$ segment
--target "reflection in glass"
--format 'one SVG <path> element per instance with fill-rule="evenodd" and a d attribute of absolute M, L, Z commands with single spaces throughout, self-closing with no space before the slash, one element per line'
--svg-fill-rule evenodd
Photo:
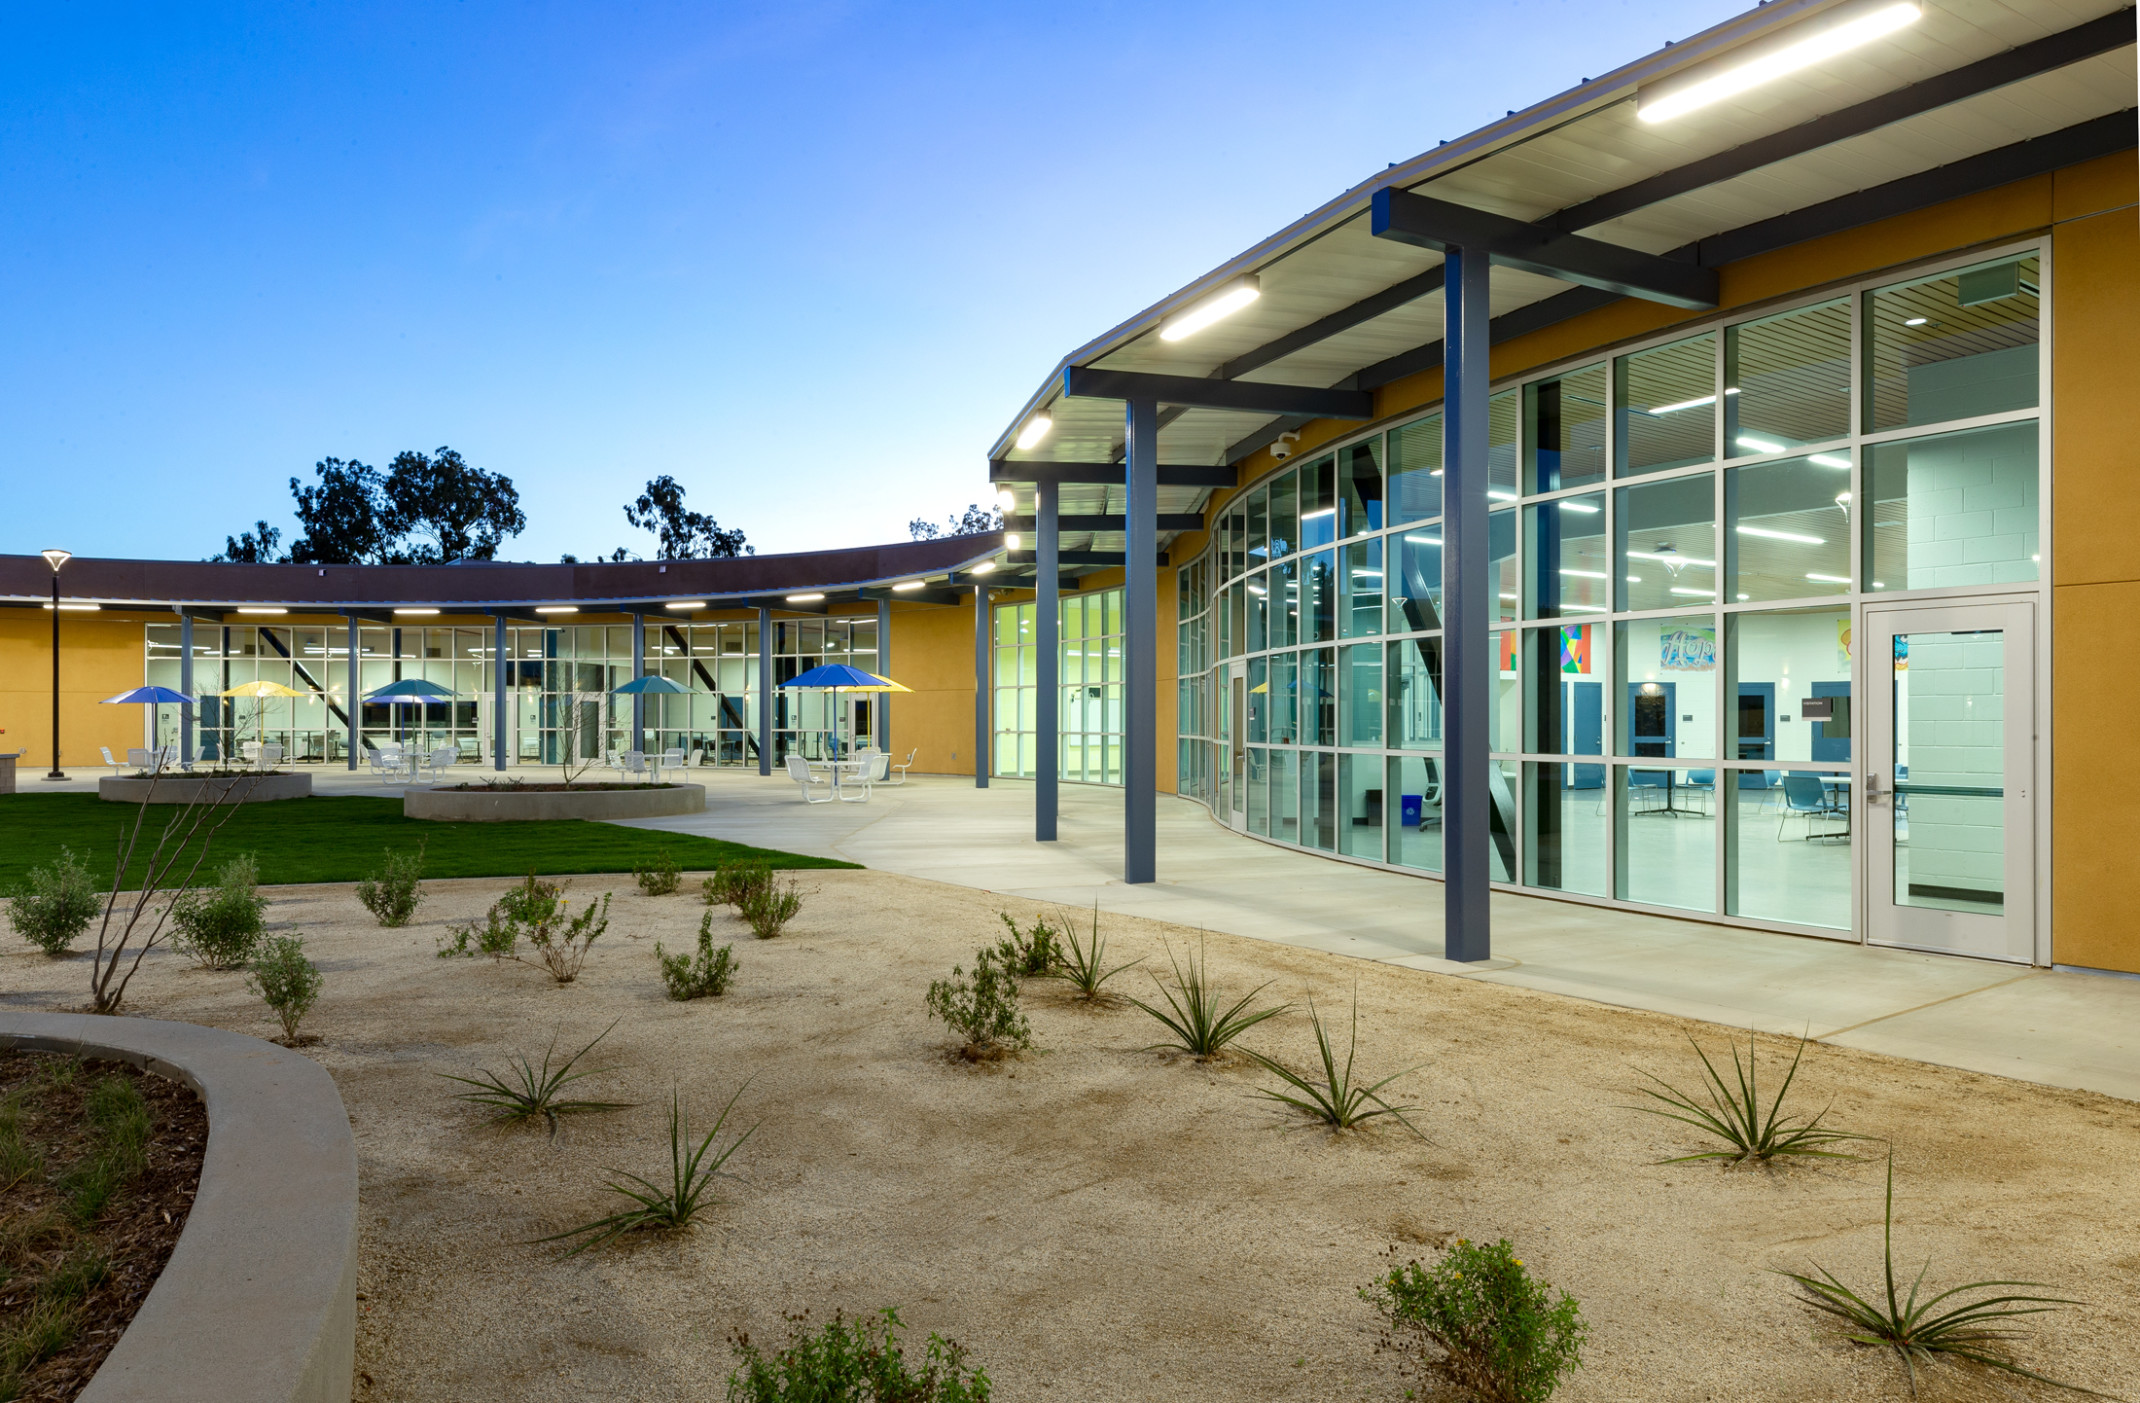
<path fill-rule="evenodd" d="M 1616 624 L 1616 702 L 1612 712 L 1616 754 L 1657 758 L 1714 758 L 1716 751 L 1715 689 L 1718 663 L 1716 615 L 1706 613 L 1623 621 Z"/>
<path fill-rule="evenodd" d="M 1703 474 L 1618 490 L 1617 527 L 1621 540 L 1622 608 L 1633 611 L 1713 602 L 1718 597 L 1713 474 Z"/>
<path fill-rule="evenodd" d="M 1387 793 L 1396 796 L 1388 818 L 1390 826 L 1388 860 L 1393 863 L 1422 870 L 1441 871 L 1441 810 L 1438 761 L 1434 757 L 1394 756 L 1386 761 Z"/>
<path fill-rule="evenodd" d="M 1296 743 L 1299 733 L 1299 709 L 1297 695 L 1297 653 L 1279 653 L 1270 655 L 1266 694 L 1269 718 L 1268 739 L 1275 744 L 1289 745 Z"/>
<path fill-rule="evenodd" d="M 1610 563 L 1606 540 L 1603 493 L 1596 493 L 1523 507 L 1527 558 L 1531 563 L 1531 582 L 1525 617 L 1553 618 L 1572 613 L 1599 613 L 1609 609 Z"/>
<path fill-rule="evenodd" d="M 1495 751 L 1517 751 L 1521 745 L 1523 704 L 1520 688 L 1520 632 L 1511 630 L 1489 634 L 1490 646 L 1498 661 L 1494 686 L 1494 704 L 1489 713 L 1489 749 Z"/>
<path fill-rule="evenodd" d="M 1247 753 L 1247 785 L 1248 789 L 1247 824 L 1250 832 L 1262 836 L 1270 836 L 1269 773 L 1269 751 L 1252 746 Z"/>
<path fill-rule="evenodd" d="M 1614 895 L 1623 900 L 1696 911 L 1714 912 L 1716 840 L 1715 769 L 1649 768 L 1615 767 L 1614 818 L 1618 836 Z"/>
<path fill-rule="evenodd" d="M 1602 625 L 1573 624 L 1529 630 L 1524 636 L 1531 692 L 1526 708 L 1523 750 L 1530 753 L 1604 755 L 1602 661 L 1593 650 Z M 1576 780 L 1595 787 L 1603 782 L 1596 765 L 1588 765 Z"/>
<path fill-rule="evenodd" d="M 1798 800 L 1830 810 L 1804 819 L 1787 809 L 1782 772 L 1726 771 L 1721 805 L 1735 816 L 1726 880 L 1726 914 L 1846 930 L 1851 926 L 1851 854 L 1847 821 L 1831 812 L 1838 802 L 1847 803 L 1847 787 L 1830 778 L 1811 774 L 1792 776 L 1793 787 L 1802 791 Z"/>
<path fill-rule="evenodd" d="M 1268 528 L 1270 554 L 1273 559 L 1288 555 L 1298 548 L 1298 510 L 1295 473 L 1288 471 L 1271 480 L 1269 487 Z"/>
<path fill-rule="evenodd" d="M 1488 497 L 1497 501 L 1514 501 L 1517 497 L 1517 455 L 1518 429 L 1521 413 L 1520 390 L 1512 388 L 1491 395 L 1488 404 Z"/>
<path fill-rule="evenodd" d="M 1340 756 L 1340 785 L 1343 798 L 1339 819 L 1343 852 L 1351 856 L 1379 861 L 1384 858 L 1383 831 L 1385 820 L 1383 758 L 1377 755 L 1348 755 Z"/>
<path fill-rule="evenodd" d="M 1735 601 L 1820 597 L 1849 592 L 1849 522 L 1850 460 L 1847 449 L 1733 469 L 1726 474 L 1726 512 L 1731 528 L 1725 537 L 1726 587 Z"/>
<path fill-rule="evenodd" d="M 1864 486 L 1871 503 L 1870 517 L 1858 514 L 1867 531 L 1869 590 L 1918 589 L 2031 581 L 2039 578 L 2039 440 L 2036 422 L 2017 423 L 1869 446 Z"/>
<path fill-rule="evenodd" d="M 1383 538 L 1376 537 L 1343 547 L 1344 564 L 1339 579 L 1340 593 L 1339 619 L 1343 637 L 1372 636 L 1381 632 L 1383 573 Z"/>
<path fill-rule="evenodd" d="M 1741 784 L 1749 792 L 1777 787 L 1783 768 L 1794 765 L 1847 763 L 1851 758 L 1851 622 L 1848 608 L 1739 613 L 1728 617 L 1732 696 L 1727 718 L 1729 753 L 1738 760 L 1777 762 L 1777 771 L 1750 773 Z M 1826 721 L 1805 718 L 1804 704 L 1809 698 L 1840 702 L 1840 715 Z"/>
<path fill-rule="evenodd" d="M 1441 741 L 1441 639 L 1436 636 L 1395 641 L 1388 645 L 1388 745 L 1400 749 L 1439 749 Z"/>
<path fill-rule="evenodd" d="M 1336 537 L 1336 506 L 1334 492 L 1335 457 L 1326 456 L 1299 469 L 1299 527 L 1302 547 L 1308 549 L 1330 544 Z"/>
<path fill-rule="evenodd" d="M 1713 460 L 1717 397 L 1714 332 L 1616 359 L 1615 363 L 1619 434 L 1616 452 L 1620 474 L 1642 474 Z"/>
<path fill-rule="evenodd" d="M 1264 744 L 1270 739 L 1270 699 L 1268 683 L 1268 659 L 1260 657 L 1249 659 L 1246 674 L 1247 690 L 1245 702 L 1247 717 L 1246 739 L 1250 745 Z"/>
<path fill-rule="evenodd" d="M 1601 784 L 1577 785 L 1575 772 L 1592 768 L 1559 763 L 1526 763 L 1526 791 L 1522 808 L 1525 824 L 1523 848 L 1526 886 L 1603 896 L 1607 894 L 1607 818 Z"/>
<path fill-rule="evenodd" d="M 1326 549 L 1303 560 L 1300 620 L 1302 642 L 1323 642 L 1336 638 L 1337 552 Z"/>
<path fill-rule="evenodd" d="M 1513 510 L 1490 512 L 1488 522 L 1489 576 L 1493 580 L 1496 599 L 1488 617 L 1498 621 L 1511 621 L 1517 618 L 1520 599 L 1517 560 L 1517 513 Z"/>
<path fill-rule="evenodd" d="M 1396 633 L 1439 629 L 1442 588 L 1441 564 L 1442 546 L 1438 522 L 1428 522 L 1392 538 L 1391 555 L 1395 569 L 1389 583 L 1387 630 Z"/>
<path fill-rule="evenodd" d="M 1868 432 L 2035 407 L 2039 396 L 2040 261 L 2034 253 L 1999 260 L 1865 294 Z"/>
<path fill-rule="evenodd" d="M 1250 567 L 1269 559 L 1268 520 L 1268 487 L 1259 486 L 1249 493 L 1246 512 L 1247 554 Z"/>
<path fill-rule="evenodd" d="M 1300 584 L 1301 562 L 1297 557 L 1273 565 L 1267 573 L 1269 593 L 1267 635 L 1270 648 L 1292 647 L 1300 641 Z"/>
<path fill-rule="evenodd" d="M 1370 643 L 1350 645 L 1342 649 L 1342 669 L 1340 699 L 1342 714 L 1342 729 L 1336 743 L 1344 747 L 1381 746 L 1384 703 L 1382 681 L 1382 645 Z"/>
<path fill-rule="evenodd" d="M 1323 851 L 1334 851 L 1336 831 L 1336 755 L 1328 752 L 1302 751 L 1298 753 L 1301 843 Z"/>
<path fill-rule="evenodd" d="M 1333 649 L 1324 648 L 1304 651 L 1298 655 L 1300 672 L 1297 682 L 1299 701 L 1301 743 L 1328 746 L 1336 745 L 1336 682 Z"/>
<path fill-rule="evenodd" d="M 1248 577 L 1245 583 L 1246 647 L 1250 652 L 1260 651 L 1268 647 L 1269 590 L 1267 573 L 1259 572 Z"/>
<path fill-rule="evenodd" d="M 1271 836 L 1287 842 L 1300 843 L 1298 772 L 1296 752 L 1275 750 L 1270 753 L 1270 764 L 1268 784 Z"/>
<path fill-rule="evenodd" d="M 1725 351 L 1725 428 L 1727 457 L 1781 452 L 1848 435 L 1850 422 L 1850 308 L 1847 298 L 1728 328 Z"/>
<path fill-rule="evenodd" d="M 1389 436 L 1390 468 L 1388 519 L 1393 526 L 1441 515 L 1442 415 L 1438 413 L 1393 431 Z"/>
<path fill-rule="evenodd" d="M 1524 387 L 1526 446 L 1525 492 L 1540 493 L 1601 482 L 1605 476 L 1606 368 L 1602 363 Z"/>
<path fill-rule="evenodd" d="M 1339 453 L 1339 537 L 1344 538 L 1380 528 L 1382 524 L 1382 501 L 1381 440 L 1379 435 L 1348 447 Z"/>
<path fill-rule="evenodd" d="M 2004 911 L 2005 801 L 2004 633 L 1998 629 L 1961 633 L 1923 632 L 1896 635 L 1886 670 L 1893 696 L 1894 854 L 1893 893 L 1897 905 L 1992 915 Z"/>
<path fill-rule="evenodd" d="M 1519 763 L 1514 761 L 1495 761 L 1488 764 L 1489 806 L 1489 868 L 1491 880 L 1505 882 L 1513 881 L 1516 861 L 1516 836 L 1520 830 L 1517 794 Z"/>

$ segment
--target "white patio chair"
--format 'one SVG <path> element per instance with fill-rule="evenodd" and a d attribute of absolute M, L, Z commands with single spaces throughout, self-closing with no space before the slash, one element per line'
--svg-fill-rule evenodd
<path fill-rule="evenodd" d="M 132 747 L 127 749 L 127 764 L 138 771 L 146 772 L 150 767 L 150 754 L 147 748 L 141 747 Z M 105 751 L 105 755 L 109 760 L 109 752 Z"/>
<path fill-rule="evenodd" d="M 253 749 L 253 753 L 248 757 L 254 769 L 264 772 L 273 770 L 279 765 L 285 749 L 279 744 L 260 744 Z"/>
<path fill-rule="evenodd" d="M 419 757 L 419 764 L 428 766 L 432 773 L 434 780 L 458 763 L 459 753 L 457 746 L 448 744 L 434 748 L 428 754 Z"/>
<path fill-rule="evenodd" d="M 648 758 L 644 752 L 633 750 L 620 753 L 620 770 L 627 776 L 645 777 L 649 771 Z"/>
<path fill-rule="evenodd" d="M 837 776 L 836 795 L 842 802 L 857 803 L 868 802 L 876 765 L 875 758 L 860 757 L 837 762 Z"/>
<path fill-rule="evenodd" d="M 792 754 L 786 757 L 785 766 L 788 775 L 798 786 L 806 803 L 833 802 L 834 796 L 829 777 L 814 770 L 808 761 L 801 756 Z"/>
<path fill-rule="evenodd" d="M 660 780 L 660 771 L 664 769 L 680 769 L 685 767 L 686 753 L 682 747 L 663 749 L 659 754 L 656 764 L 655 780 Z"/>
<path fill-rule="evenodd" d="M 387 745 L 374 745 L 366 743 L 364 748 L 367 760 L 374 774 L 399 773 L 401 752 L 399 746 Z"/>
<path fill-rule="evenodd" d="M 115 760 L 109 746 L 100 746 L 100 752 L 105 765 L 113 769 L 115 773 L 123 767 Z"/>
<path fill-rule="evenodd" d="M 163 772 L 177 767 L 178 747 L 174 744 L 168 744 L 155 748 L 151 753 L 151 764 L 156 771 Z"/>
<path fill-rule="evenodd" d="M 903 785 L 906 781 L 907 772 L 918 756 L 918 747 L 910 750 L 904 761 L 893 764 L 888 754 L 884 757 L 885 761 L 884 773 L 880 774 L 879 781 L 891 786 Z M 897 771 L 896 778 L 889 777 L 890 771 Z"/>

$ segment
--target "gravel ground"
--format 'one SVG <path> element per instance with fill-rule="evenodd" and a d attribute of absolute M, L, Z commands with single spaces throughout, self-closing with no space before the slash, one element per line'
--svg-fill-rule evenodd
<path fill-rule="evenodd" d="M 1578 1297 L 1594 1332 L 1565 1400 L 1803 1400 L 1907 1397 L 1893 1360 L 1835 1340 L 1770 1271 L 1818 1261 L 1870 1290 L 1878 1281 L 1883 1165 L 1877 1161 L 1771 1172 L 1654 1163 L 1699 1146 L 1670 1123 L 1627 1111 L 1639 1067 L 1692 1084 L 1689 1031 L 1719 1049 L 1725 1029 L 1231 937 L 1209 936 L 1209 968 L 1224 987 L 1344 1012 L 1357 987 L 1361 1067 L 1374 1077 L 1418 1064 L 1399 1084 L 1427 1139 L 1394 1128 L 1335 1137 L 1295 1126 L 1251 1093 L 1273 1079 L 1243 1058 L 1208 1066 L 1147 1048 L 1158 1026 L 1135 1008 L 1083 1009 L 1046 982 L 1027 986 L 1039 1052 L 993 1066 L 959 1063 L 922 1008 L 927 983 L 1002 933 L 996 913 L 1033 914 L 1030 902 L 871 872 L 824 872 L 788 935 L 762 943 L 723 912 L 714 927 L 742 960 L 730 995 L 680 1005 L 663 997 L 653 944 L 688 945 L 703 909 L 692 895 L 648 899 L 610 878 L 577 878 L 575 898 L 616 889 L 610 932 L 568 987 L 525 965 L 433 957 L 446 922 L 476 916 L 505 882 L 436 882 L 410 928 L 377 929 L 344 886 L 271 888 L 270 923 L 302 935 L 327 976 L 308 1051 L 334 1074 L 355 1126 L 364 1189 L 357 1398 L 368 1400 L 721 1399 L 735 1330 L 778 1340 L 787 1314 L 898 1308 L 915 1338 L 942 1331 L 988 1367 L 1000 1399 L 1396 1399 L 1403 1387 L 1356 1290 L 1395 1254 L 1427 1256 L 1452 1237 L 1510 1238 L 1533 1269 Z M 1930 1253 L 1933 1282 L 2031 1276 L 2089 1304 L 2034 1325 L 2020 1353 L 2034 1367 L 2094 1389 L 2129 1390 L 2140 1369 L 2140 1248 L 2134 1172 L 2140 1105 L 1821 1046 L 1809 1050 L 1796 1097 L 1896 1146 L 1898 1260 L 1911 1274 Z M 736 1115 L 757 1128 L 702 1228 L 567 1258 L 531 1240 L 612 1210 L 605 1170 L 662 1170 L 672 1087 L 702 1124 L 746 1082 Z M 561 1134 L 490 1128 L 433 1073 L 503 1067 L 507 1054 L 583 1044 L 616 1019 L 586 1094 L 640 1104 L 571 1120 Z M 136 978 L 129 1011 L 271 1036 L 276 1029 L 236 974 L 200 971 L 159 951 Z M 0 961 L 0 1002 L 46 1008 L 80 1003 L 87 961 L 52 962 L 15 944 Z M 1117 983 L 1135 993 L 1192 932 L 1111 916 L 1111 955 L 1146 960 Z M 1263 1024 L 1244 1041 L 1305 1066 L 1314 1048 L 1304 1009 Z M 1956 1374 L 1937 1394 L 2008 1397 Z"/>

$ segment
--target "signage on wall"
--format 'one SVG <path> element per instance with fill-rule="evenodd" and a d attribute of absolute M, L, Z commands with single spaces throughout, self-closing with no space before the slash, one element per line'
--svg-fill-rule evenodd
<path fill-rule="evenodd" d="M 1591 645 L 1590 626 L 1586 625 L 1565 626 L 1561 629 L 1560 670 L 1563 674 L 1588 675 L 1591 671 Z"/>
<path fill-rule="evenodd" d="M 1709 672 L 1715 670 L 1717 662 L 1716 631 L 1713 626 L 1661 630 L 1659 664 L 1661 670 L 1685 672 Z"/>
<path fill-rule="evenodd" d="M 1852 637 L 1852 623 L 1847 615 L 1836 619 L 1837 635 L 1837 648 L 1836 663 L 1838 670 L 1847 675 L 1851 665 Z"/>

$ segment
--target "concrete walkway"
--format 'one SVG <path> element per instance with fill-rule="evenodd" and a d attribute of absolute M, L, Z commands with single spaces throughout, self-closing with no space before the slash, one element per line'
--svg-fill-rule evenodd
<path fill-rule="evenodd" d="M 1819 1040 L 2032 1081 L 2140 1099 L 2140 981 L 1884 949 L 1504 894 L 1493 896 L 1495 962 L 1485 970 L 1442 960 L 1441 886 L 1434 882 L 1277 849 L 1222 828 L 1197 804 L 1162 796 L 1159 806 L 1158 882 L 1144 887 L 1121 883 L 1121 797 L 1117 789 L 1063 786 L 1058 843 L 1033 842 L 1031 783 L 999 780 L 980 792 L 969 781 L 919 777 L 903 788 L 877 788 L 871 803 L 806 805 L 785 777 L 701 771 L 691 777 L 710 786 L 702 815 L 631 822 L 861 863 L 872 868 L 1088 909 L 1136 915 L 1454 975 L 1784 1034 L 1809 1030 Z"/>

